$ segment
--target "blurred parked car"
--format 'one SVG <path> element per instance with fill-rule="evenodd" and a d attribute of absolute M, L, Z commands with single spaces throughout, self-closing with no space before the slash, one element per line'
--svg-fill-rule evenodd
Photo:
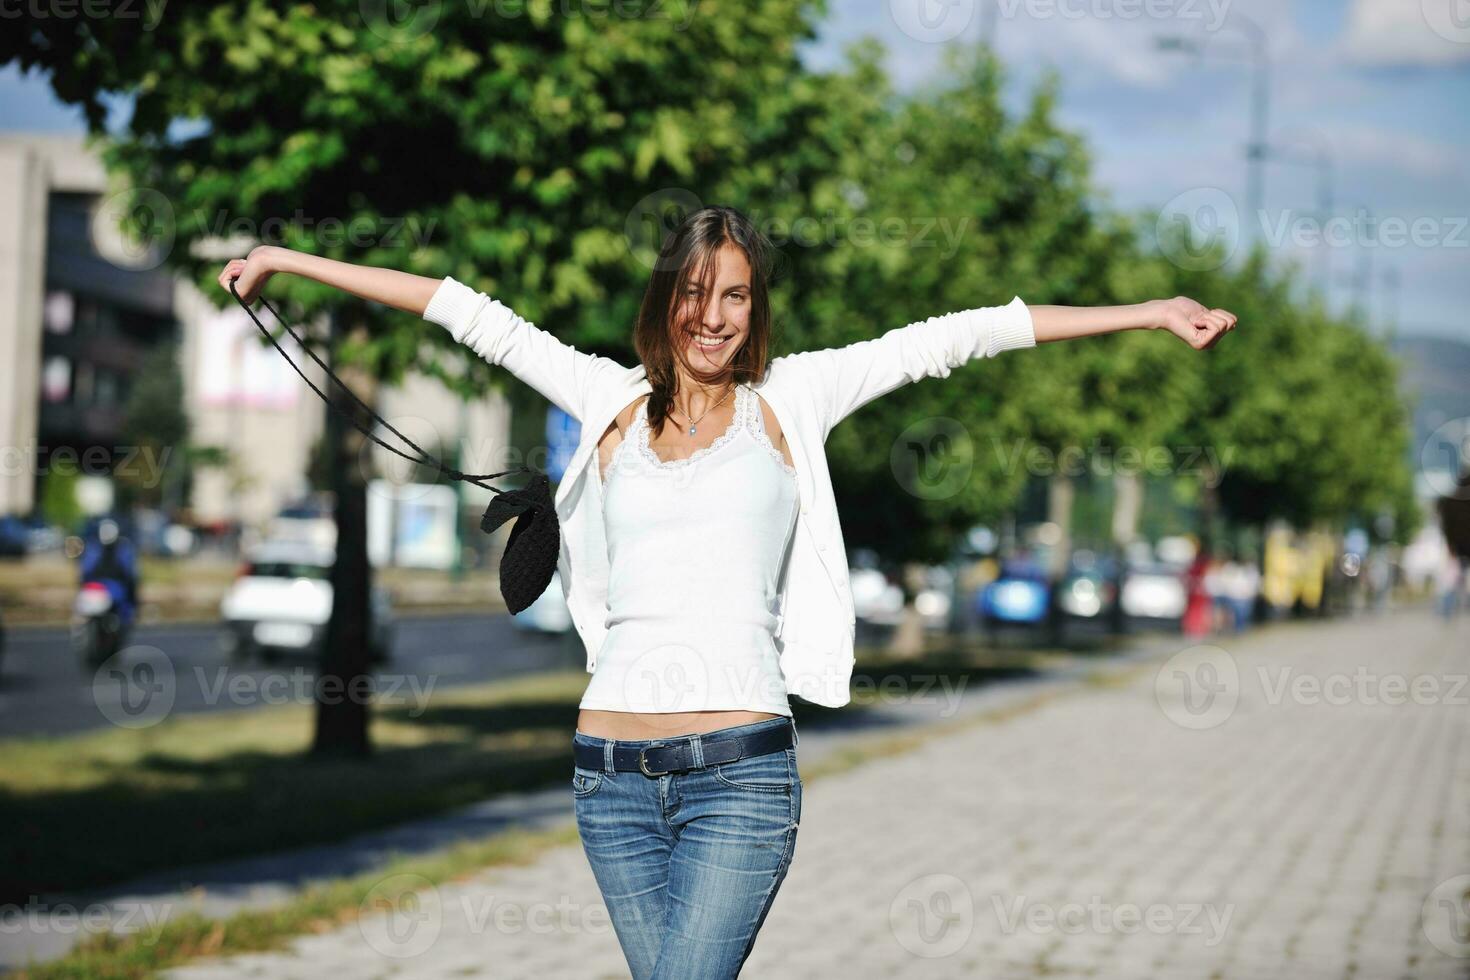
<path fill-rule="evenodd" d="M 1058 641 L 1066 639 L 1067 630 L 1082 627 L 1089 631 L 1111 631 L 1117 628 L 1119 563 L 1112 558 L 1102 557 L 1091 551 L 1079 550 L 1072 555 L 1066 571 L 1053 592 L 1053 623 Z"/>
<path fill-rule="evenodd" d="M 566 633 L 573 625 L 561 582 L 560 572 L 553 570 L 551 581 L 540 596 L 519 613 L 512 614 L 512 625 L 523 631 L 549 633 Z"/>
<path fill-rule="evenodd" d="M 298 541 L 267 541 L 253 548 L 221 602 L 221 617 L 226 628 L 224 643 L 227 652 L 237 661 L 247 661 L 255 656 L 272 663 L 285 654 L 320 656 L 332 605 L 331 569 L 334 561 L 334 551 Z M 374 664 L 388 661 L 396 625 L 388 590 L 379 585 L 372 588 L 370 631 L 370 659 Z"/>
<path fill-rule="evenodd" d="M 1046 622 L 1050 605 L 1051 587 L 1044 569 L 1039 563 L 1029 558 L 1013 559 L 1003 561 L 998 577 L 981 591 L 979 601 L 981 617 L 987 629 L 1005 625 L 1041 626 Z"/>
<path fill-rule="evenodd" d="M 1119 594 L 1121 610 L 1130 625 L 1154 626 L 1175 629 L 1179 629 L 1189 600 L 1183 572 L 1175 566 L 1155 563 L 1131 566 L 1126 572 Z"/>
<path fill-rule="evenodd" d="M 901 587 L 879 569 L 870 567 L 850 568 L 849 575 L 856 619 L 877 625 L 892 626 L 900 622 L 903 606 L 903 593 Z"/>
<path fill-rule="evenodd" d="M 1067 571 L 1058 584 L 1055 595 L 1057 609 L 1063 617 L 1084 620 L 1099 621 L 1109 613 L 1117 599 L 1118 585 L 1117 563 L 1109 559 L 1100 558 L 1093 552 L 1079 550 L 1072 555 Z"/>
<path fill-rule="evenodd" d="M 137 520 L 138 537 L 135 542 L 142 554 L 166 557 L 185 557 L 195 550 L 196 536 L 192 530 L 186 526 L 171 521 L 162 510 L 140 510 Z"/>
<path fill-rule="evenodd" d="M 29 530 L 20 518 L 12 516 L 0 517 L 0 557 L 21 557 L 29 552 Z"/>
<path fill-rule="evenodd" d="M 336 525 L 333 508 L 329 495 L 317 494 L 281 508 L 275 517 L 269 521 L 266 531 L 266 539 L 270 541 L 287 541 L 298 542 L 326 549 L 334 549 L 336 541 Z"/>
<path fill-rule="evenodd" d="M 0 556 L 15 557 L 61 549 L 64 539 L 62 531 L 50 525 L 39 516 L 25 517 L 12 515 L 0 518 Z"/>
<path fill-rule="evenodd" d="M 61 529 L 46 522 L 42 518 L 36 517 L 26 522 L 29 530 L 29 537 L 28 548 L 33 553 L 45 553 L 58 551 L 62 549 L 65 539 L 65 534 Z"/>

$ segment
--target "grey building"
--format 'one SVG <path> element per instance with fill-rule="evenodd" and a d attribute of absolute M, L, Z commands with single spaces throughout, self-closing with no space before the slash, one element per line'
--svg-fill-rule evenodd
<path fill-rule="evenodd" d="M 116 199 L 103 168 L 80 136 L 8 134 L 0 136 L 0 452 L 0 514 L 29 513 L 37 506 L 50 461 L 59 453 L 77 461 L 95 500 L 105 498 L 114 465 L 126 458 L 124 404 L 142 358 L 156 343 L 178 342 L 193 443 L 226 449 L 231 465 L 198 470 L 188 510 L 199 523 L 236 522 L 259 528 L 285 504 L 305 492 L 308 457 L 323 428 L 325 407 L 272 347 L 260 345 L 258 330 L 240 308 L 219 306 L 164 269 L 155 256 L 139 254 L 113 230 L 108 211 Z M 471 467 L 504 459 L 510 411 L 502 396 L 465 407 L 438 383 L 420 376 L 380 395 L 379 412 L 422 446 L 460 441 Z M 391 479 L 404 473 L 399 457 L 374 448 L 374 465 Z M 220 262 L 249 250 L 250 243 L 219 243 Z M 297 361 L 323 391 L 328 383 L 304 355 Z M 484 492 L 471 487 L 466 499 L 475 504 Z"/>

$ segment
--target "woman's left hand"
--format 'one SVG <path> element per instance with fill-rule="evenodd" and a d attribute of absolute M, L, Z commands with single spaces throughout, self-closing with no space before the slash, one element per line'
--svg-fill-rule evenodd
<path fill-rule="evenodd" d="M 1155 301 L 1157 317 L 1155 326 L 1165 329 L 1183 340 L 1196 350 L 1210 349 L 1226 333 L 1234 329 L 1238 318 L 1232 313 L 1223 309 L 1209 309 L 1188 297 L 1178 296 L 1172 299 Z"/>

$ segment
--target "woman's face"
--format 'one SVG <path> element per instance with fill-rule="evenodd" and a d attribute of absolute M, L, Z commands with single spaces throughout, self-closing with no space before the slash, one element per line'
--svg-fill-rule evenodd
<path fill-rule="evenodd" d="M 717 251 L 713 291 L 702 320 L 697 319 L 699 303 L 703 297 L 704 285 L 691 279 L 681 300 L 676 319 L 689 362 L 694 369 L 704 373 L 720 369 L 734 356 L 748 335 L 751 303 L 750 266 L 742 250 L 727 243 Z"/>

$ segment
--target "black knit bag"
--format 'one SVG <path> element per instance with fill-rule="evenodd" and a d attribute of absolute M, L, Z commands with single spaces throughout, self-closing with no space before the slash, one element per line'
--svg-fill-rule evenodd
<path fill-rule="evenodd" d="M 361 401 L 302 340 L 262 296 L 260 300 L 293 339 L 360 408 L 419 453 L 417 459 L 384 442 L 340 406 L 332 402 L 299 368 L 239 295 L 233 279 L 228 288 L 259 329 L 314 392 L 374 442 L 405 459 L 435 468 L 440 474 L 490 490 L 495 494 L 479 524 L 484 532 L 492 533 L 512 517 L 516 518 L 500 561 L 500 591 L 511 613 L 521 613 L 545 591 L 556 568 L 560 547 L 560 528 L 547 475 L 524 466 L 494 474 L 466 474 L 451 468 L 427 453 Z M 521 472 L 534 474 L 524 487 L 504 490 L 486 484 L 486 480 Z"/>

